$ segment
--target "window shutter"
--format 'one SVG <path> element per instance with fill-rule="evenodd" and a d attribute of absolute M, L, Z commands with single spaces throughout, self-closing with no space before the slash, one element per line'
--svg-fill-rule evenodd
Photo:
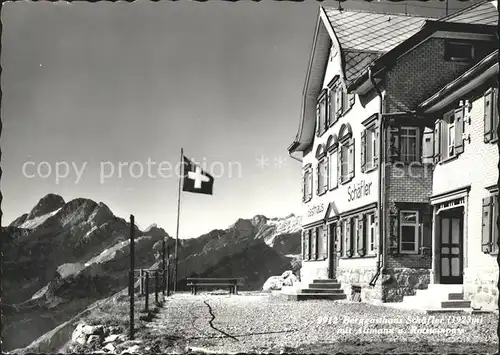
<path fill-rule="evenodd" d="M 310 169 L 309 167 L 308 179 L 307 183 L 309 184 L 309 192 L 307 198 L 309 201 L 312 197 L 313 193 L 313 171 L 312 166 Z"/>
<path fill-rule="evenodd" d="M 352 255 L 353 250 L 352 249 L 353 243 L 352 232 L 352 228 L 351 223 L 352 225 L 352 219 L 349 219 L 347 223 L 346 224 L 346 233 L 347 239 L 345 249 L 346 247 L 346 256 L 351 257 Z"/>
<path fill-rule="evenodd" d="M 336 227 L 335 244 L 336 253 L 339 255 L 342 255 L 343 251 L 343 244 L 342 227 L 342 223 L 340 219 L 337 223 Z"/>
<path fill-rule="evenodd" d="M 337 187 L 342 181 L 343 183 L 342 170 L 342 157 L 345 147 L 344 145 L 340 145 L 340 146 L 337 153 Z"/>
<path fill-rule="evenodd" d="M 464 150 L 464 140 L 463 136 L 464 132 L 464 107 L 455 110 L 454 114 L 455 118 L 455 154 L 459 154 L 463 152 Z"/>
<path fill-rule="evenodd" d="M 336 91 L 336 113 L 337 119 L 342 115 L 343 109 L 343 90 L 341 86 L 337 86 Z"/>
<path fill-rule="evenodd" d="M 358 249 L 357 251 L 360 256 L 364 256 L 366 253 L 366 239 L 365 224 L 366 222 L 365 215 L 359 215 L 358 221 L 358 225 L 357 238 L 358 238 L 357 243 Z"/>
<path fill-rule="evenodd" d="M 350 144 L 349 143 L 348 152 L 348 174 L 349 178 L 350 178 L 354 177 L 355 161 L 354 143 L 354 139 L 353 138 Z"/>
<path fill-rule="evenodd" d="M 355 101 L 355 95 L 354 93 L 350 93 L 351 94 L 348 94 L 349 107 L 350 109 L 353 105 L 354 107 Z"/>
<path fill-rule="evenodd" d="M 423 211 L 422 216 L 422 226 L 421 235 L 422 233 L 421 240 L 421 246 L 423 250 L 428 250 L 428 253 L 432 253 L 432 212 L 430 207 L 428 207 Z"/>
<path fill-rule="evenodd" d="M 306 200 L 306 173 L 304 170 L 302 177 L 302 189 L 301 187 L 302 201 L 305 202 Z"/>
<path fill-rule="evenodd" d="M 336 121 L 335 98 L 335 89 L 331 88 L 329 94 L 329 108 L 328 112 L 329 116 L 329 126 L 333 125 Z"/>
<path fill-rule="evenodd" d="M 323 181 L 324 185 L 323 187 L 323 191 L 328 191 L 329 185 L 329 164 L 330 166 L 329 159 L 332 157 L 328 156 L 324 158 L 324 177 Z"/>
<path fill-rule="evenodd" d="M 320 135 L 321 127 L 321 121 L 320 117 L 321 113 L 320 105 L 319 102 L 316 106 L 316 135 L 318 136 Z"/>
<path fill-rule="evenodd" d="M 491 248 L 493 253 L 498 253 L 499 248 L 498 245 L 498 236 L 499 232 L 497 224 L 498 216 L 499 216 L 498 203 L 498 195 L 494 195 L 496 196 L 492 196 L 492 228 L 492 244 Z"/>
<path fill-rule="evenodd" d="M 493 139 L 492 117 L 493 111 L 492 107 L 493 103 L 493 91 L 491 87 L 490 89 L 488 89 L 484 95 L 484 142 L 488 143 L 489 141 Z"/>
<path fill-rule="evenodd" d="M 491 244 L 492 240 L 491 229 L 492 231 L 491 224 L 492 220 L 491 216 L 492 198 L 491 196 L 484 198 L 483 197 L 482 214 L 482 253 L 489 253 L 492 251 Z"/>
<path fill-rule="evenodd" d="M 492 140 L 494 140 L 498 139 L 498 134 L 497 130 L 498 130 L 499 119 L 498 104 L 498 88 L 493 88 L 492 103 L 492 108 L 493 106 L 492 113 L 492 128 L 491 126 L 492 132 Z"/>
<path fill-rule="evenodd" d="M 433 159 L 434 139 L 434 131 L 432 128 L 426 127 L 424 129 L 422 144 L 422 163 L 425 164 L 429 164 L 433 163 Z"/>
<path fill-rule="evenodd" d="M 389 157 L 391 162 L 395 162 L 399 160 L 400 158 L 400 131 L 399 127 L 392 126 L 390 129 L 390 138 L 389 153 Z"/>
<path fill-rule="evenodd" d="M 366 147 L 367 149 L 366 142 L 366 129 L 362 131 L 361 136 L 361 171 L 363 172 L 365 171 L 367 155 L 366 157 Z"/>
<path fill-rule="evenodd" d="M 312 228 L 312 232 L 311 251 L 311 259 L 316 260 L 318 256 L 318 250 L 317 246 L 318 238 L 317 228 L 315 227 L 316 228 Z"/>
<path fill-rule="evenodd" d="M 374 131 L 373 133 L 375 136 L 375 150 L 376 151 L 372 152 L 374 158 L 373 159 L 373 164 L 374 168 L 378 166 L 379 158 L 380 141 L 379 134 L 379 129 L 378 125 L 374 127 Z"/>
<path fill-rule="evenodd" d="M 347 112 L 350 108 L 349 101 L 349 96 L 346 91 L 343 91 L 343 96 L 342 94 L 343 102 L 343 113 Z"/>
<path fill-rule="evenodd" d="M 310 232 L 311 231 L 307 230 L 305 232 L 305 240 L 304 242 L 305 246 L 304 250 L 305 250 L 304 260 L 309 260 L 309 256 L 310 240 Z"/>
<path fill-rule="evenodd" d="M 442 124 L 442 120 L 438 120 L 435 122 L 434 131 L 434 141 L 433 158 L 434 164 L 438 163 L 441 159 L 441 138 Z"/>
<path fill-rule="evenodd" d="M 316 187 L 316 194 L 319 195 L 320 191 L 319 177 L 320 171 L 320 166 L 319 161 L 316 166 L 316 173 L 314 175 L 314 184 Z"/>
<path fill-rule="evenodd" d="M 322 237 L 323 249 L 323 253 L 322 258 L 323 260 L 327 259 L 328 251 L 328 242 L 329 238 L 328 231 L 329 229 L 327 225 L 326 224 L 322 226 L 323 230 Z"/>
<path fill-rule="evenodd" d="M 303 230 L 302 233 L 302 259 L 305 260 L 306 258 L 306 250 L 307 246 L 306 244 L 307 232 Z"/>

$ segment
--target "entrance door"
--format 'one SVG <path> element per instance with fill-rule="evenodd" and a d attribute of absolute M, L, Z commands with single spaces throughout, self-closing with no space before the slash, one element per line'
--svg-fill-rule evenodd
<path fill-rule="evenodd" d="M 337 262 L 335 246 L 336 234 L 336 225 L 332 223 L 328 225 L 328 258 L 329 262 L 328 271 L 328 278 L 333 280 L 336 276 L 336 267 Z"/>
<path fill-rule="evenodd" d="M 440 283 L 445 284 L 463 284 L 463 214 L 462 209 L 453 209 L 455 210 L 445 211 L 440 214 L 441 219 L 440 228 Z"/>

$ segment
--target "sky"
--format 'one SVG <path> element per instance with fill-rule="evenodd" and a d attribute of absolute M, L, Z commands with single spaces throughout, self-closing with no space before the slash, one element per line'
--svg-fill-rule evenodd
<path fill-rule="evenodd" d="M 140 1 L 111 3 L 19 2 L 4 3 L 1 16 L 3 25 L 1 61 L 2 108 L 3 131 L 1 137 L 3 174 L 1 179 L 3 226 L 28 211 L 47 193 L 57 193 L 67 201 L 82 197 L 107 204 L 116 216 L 127 218 L 132 213 L 141 229 L 155 223 L 174 237 L 176 228 L 178 180 L 176 171 L 182 147 L 187 157 L 200 163 L 215 178 L 213 195 L 182 193 L 179 238 L 196 237 L 215 228 L 226 228 L 240 218 L 250 218 L 257 214 L 278 217 L 301 212 L 301 164 L 287 156 L 287 148 L 295 137 L 300 116 L 301 96 L 320 2 L 241 1 L 236 3 L 221 1 L 170 1 L 156 2 Z M 352 0 L 341 4 L 345 8 L 360 8 L 378 11 L 405 12 L 404 4 L 367 3 Z M 411 13 L 444 15 L 445 3 L 408 1 L 406 10 Z M 463 2 L 449 0 L 449 11 L 464 6 Z M 337 1 L 322 1 L 323 6 L 338 6 Z"/>

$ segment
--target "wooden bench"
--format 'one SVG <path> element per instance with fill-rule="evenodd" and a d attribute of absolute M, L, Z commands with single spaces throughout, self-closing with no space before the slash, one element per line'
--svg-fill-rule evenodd
<path fill-rule="evenodd" d="M 243 286 L 243 279 L 239 278 L 187 278 L 187 285 L 191 290 L 192 294 L 196 295 L 198 288 L 229 287 L 229 294 L 237 294 L 237 290 L 238 286 Z"/>

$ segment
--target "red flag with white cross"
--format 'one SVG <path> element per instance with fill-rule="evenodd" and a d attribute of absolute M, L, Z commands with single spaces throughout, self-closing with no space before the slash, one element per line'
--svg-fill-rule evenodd
<path fill-rule="evenodd" d="M 203 170 L 202 170 L 200 166 L 194 163 L 187 158 L 183 155 L 182 159 L 183 161 L 183 186 L 182 191 L 204 194 L 213 195 L 213 188 L 214 178 L 209 174 Z"/>

